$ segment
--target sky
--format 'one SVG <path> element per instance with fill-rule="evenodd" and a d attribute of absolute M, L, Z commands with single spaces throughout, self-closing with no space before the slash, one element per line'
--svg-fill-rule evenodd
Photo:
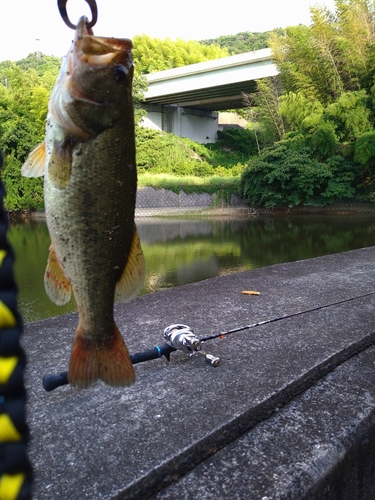
<path fill-rule="evenodd" d="M 97 0 L 98 10 L 98 21 L 94 28 L 95 35 L 103 36 L 131 38 L 137 35 L 146 34 L 153 38 L 181 38 L 187 40 L 200 40 L 214 38 L 223 35 L 233 35 L 243 31 L 260 32 L 301 24 L 310 25 L 309 5 L 325 6 L 334 11 L 334 0 L 232 0 L 221 2 L 194 0 L 179 2 L 172 0 Z M 74 32 L 66 26 L 58 13 L 57 0 L 0 0 L 0 60 L 17 60 L 27 57 L 29 53 L 39 51 L 45 54 L 61 57 L 68 51 Z M 67 7 L 71 21 L 75 24 L 81 15 L 85 15 L 91 19 L 89 7 L 84 0 L 68 0 Z"/>

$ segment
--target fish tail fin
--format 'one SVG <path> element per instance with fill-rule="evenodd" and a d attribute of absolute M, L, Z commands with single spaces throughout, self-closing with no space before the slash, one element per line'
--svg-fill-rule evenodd
<path fill-rule="evenodd" d="M 80 324 L 77 329 L 73 344 L 68 373 L 68 380 L 71 386 L 82 388 L 87 388 L 94 382 L 99 379 L 111 386 L 127 386 L 133 384 L 135 380 L 135 376 L 133 366 L 125 343 L 116 325 L 113 324 L 113 334 L 107 338 L 103 342 L 99 342 L 86 335 L 83 328 Z"/>

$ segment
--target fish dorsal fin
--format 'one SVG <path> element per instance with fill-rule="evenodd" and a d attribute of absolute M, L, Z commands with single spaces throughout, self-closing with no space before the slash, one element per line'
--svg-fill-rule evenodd
<path fill-rule="evenodd" d="M 45 171 L 46 155 L 46 151 L 45 142 L 40 143 L 29 155 L 22 167 L 21 172 L 22 176 L 27 177 L 38 177 L 43 176 Z"/>
<path fill-rule="evenodd" d="M 58 305 L 63 305 L 70 301 L 71 293 L 71 285 L 69 281 L 65 276 L 58 261 L 52 245 L 51 246 L 44 278 L 45 289 L 47 294 L 51 301 Z"/>
<path fill-rule="evenodd" d="M 135 297 L 141 289 L 143 285 L 145 277 L 145 261 L 138 234 L 135 225 L 133 235 L 130 251 L 126 265 L 121 277 L 117 283 L 116 288 L 116 292 L 120 300 L 126 301 Z"/>

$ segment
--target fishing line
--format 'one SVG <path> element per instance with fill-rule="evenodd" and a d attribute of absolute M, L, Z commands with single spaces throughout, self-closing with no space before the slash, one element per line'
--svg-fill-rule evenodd
<path fill-rule="evenodd" d="M 371 292 L 358 296 L 327 304 L 323 305 L 319 305 L 315 307 L 308 309 L 300 311 L 294 313 L 286 314 L 262 321 L 236 328 L 223 332 L 200 338 L 201 342 L 203 342 L 225 336 L 234 333 L 253 328 L 259 326 L 279 321 L 285 319 L 294 317 L 311 312 L 327 308 L 370 296 L 375 294 L 375 290 Z"/>

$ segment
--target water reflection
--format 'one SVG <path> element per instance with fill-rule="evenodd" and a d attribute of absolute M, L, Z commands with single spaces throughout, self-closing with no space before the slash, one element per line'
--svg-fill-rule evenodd
<path fill-rule="evenodd" d="M 137 224 L 146 260 L 146 282 L 141 294 L 148 293 L 229 273 L 279 263 L 305 259 L 367 246 L 375 245 L 375 224 L 373 216 L 304 216 L 246 219 L 219 220 L 215 219 L 157 219 L 151 218 L 137 219 Z M 50 241 L 45 222 L 30 222 L 28 223 L 11 223 L 9 238 L 17 257 L 15 267 L 16 278 L 19 286 L 19 304 L 25 322 L 33 321 L 70 312 L 76 310 L 74 300 L 62 307 L 55 306 L 47 297 L 44 290 L 43 279 Z"/>

